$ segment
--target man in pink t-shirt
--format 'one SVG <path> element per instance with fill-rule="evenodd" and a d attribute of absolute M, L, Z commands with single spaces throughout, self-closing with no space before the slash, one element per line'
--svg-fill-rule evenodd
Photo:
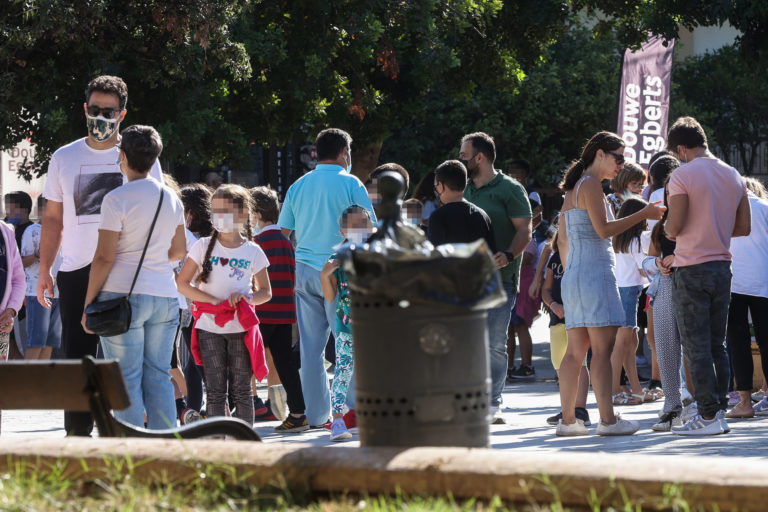
<path fill-rule="evenodd" d="M 731 237 L 749 235 L 751 226 L 751 212 L 744 183 L 738 171 L 715 157 L 708 151 L 706 135 L 698 122 L 689 116 L 677 120 L 669 130 L 668 147 L 683 164 L 671 174 L 668 183 L 669 205 L 668 217 L 664 227 L 668 237 L 676 239 L 673 280 L 674 284 L 673 305 L 685 355 L 690 368 L 699 415 L 682 426 L 672 427 L 673 432 L 680 435 L 710 435 L 726 433 L 730 430 L 725 419 L 730 373 L 725 347 L 725 338 L 731 286 L 731 256 L 729 249 Z"/>

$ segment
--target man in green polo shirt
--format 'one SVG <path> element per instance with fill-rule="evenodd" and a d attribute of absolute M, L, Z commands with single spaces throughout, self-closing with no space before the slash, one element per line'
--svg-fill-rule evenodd
<path fill-rule="evenodd" d="M 470 179 L 465 192 L 465 198 L 486 212 L 491 220 L 498 251 L 493 257 L 500 271 L 507 298 L 506 303 L 488 311 L 488 325 L 492 387 L 491 392 L 491 419 L 494 424 L 504 423 L 500 410 L 507 371 L 508 357 L 506 348 L 508 327 L 517 296 L 523 251 L 530 241 L 532 232 L 531 221 L 532 213 L 525 189 L 516 181 L 493 168 L 496 155 L 494 139 L 481 131 L 466 135 L 462 138 L 459 158 L 465 165 Z"/>

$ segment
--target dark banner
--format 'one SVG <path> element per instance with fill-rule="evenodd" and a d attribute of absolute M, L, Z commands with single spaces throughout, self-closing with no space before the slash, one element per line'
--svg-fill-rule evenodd
<path fill-rule="evenodd" d="M 627 144 L 624 154 L 627 160 L 633 161 L 646 168 L 652 155 L 666 147 L 670 91 L 670 86 L 674 41 L 670 41 L 664 47 L 661 36 L 654 36 L 637 51 L 626 50 L 623 60 L 618 121 L 618 132 Z"/>

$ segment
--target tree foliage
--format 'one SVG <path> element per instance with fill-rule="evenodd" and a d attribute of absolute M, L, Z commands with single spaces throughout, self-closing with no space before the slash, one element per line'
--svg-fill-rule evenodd
<path fill-rule="evenodd" d="M 546 52 L 541 62 L 530 70 L 518 90 L 500 91 L 492 86 L 483 84 L 475 89 L 473 94 L 451 100 L 438 88 L 430 95 L 421 116 L 399 130 L 385 143 L 381 160 L 397 160 L 416 176 L 424 175 L 446 159 L 457 158 L 460 136 L 473 131 L 484 131 L 494 136 L 497 147 L 497 167 L 504 168 L 509 160 L 522 158 L 531 162 L 536 180 L 543 186 L 549 186 L 559 179 L 562 168 L 572 159 L 578 157 L 579 150 L 590 136 L 598 130 L 615 129 L 617 97 L 621 56 L 619 44 L 610 37 L 595 41 L 587 29 L 574 25 L 563 38 Z"/>
<path fill-rule="evenodd" d="M 734 46 L 726 46 L 710 54 L 690 57 L 676 66 L 673 75 L 673 90 L 671 96 L 671 119 L 683 115 L 691 115 L 701 122 L 708 136 L 710 146 L 717 149 L 726 160 L 730 160 L 731 149 L 739 155 L 742 165 L 740 171 L 748 175 L 752 174 L 756 163 L 757 149 L 762 143 L 768 142 L 768 84 L 764 78 L 764 71 Z"/>
<path fill-rule="evenodd" d="M 185 2 L 93 0 L 84 3 L 61 0 L 12 0 L 0 18 L 0 124 L 3 128 L 0 146 L 8 147 L 29 134 L 38 146 L 38 163 L 44 163 L 54 148 L 83 134 L 82 92 L 89 78 L 104 72 L 122 76 L 129 85 L 129 123 L 138 122 L 157 126 L 166 141 L 165 159 L 183 164 L 208 165 L 228 160 L 233 164 L 241 163 L 250 143 L 280 143 L 299 133 L 330 125 L 348 128 L 360 145 L 379 143 L 395 128 L 419 115 L 425 98 L 437 88 L 449 97 L 469 94 L 478 84 L 492 85 L 500 90 L 515 90 L 524 76 L 523 68 L 538 59 L 542 51 L 560 35 L 569 13 L 563 0 L 521 0 L 513 3 L 499 0 L 291 0 L 197 0 Z"/>
<path fill-rule="evenodd" d="M 146 0 L 91 0 L 87 2 L 70 2 L 59 0 L 5 1 L 0 23 L 0 146 L 8 148 L 27 136 L 37 145 L 37 168 L 28 169 L 42 174 L 52 151 L 62 144 L 85 135 L 82 107 L 86 83 L 97 74 L 114 74 L 125 78 L 129 88 L 129 115 L 124 123 L 152 124 L 158 128 L 166 140 L 165 159 L 203 164 L 228 157 L 228 145 L 239 142 L 244 145 L 245 134 L 220 114 L 221 100 L 230 93 L 231 84 L 244 83 L 252 74 L 245 48 L 231 39 L 228 26 L 241 14 L 240 0 L 199 0 L 192 2 L 169 2 Z"/>
<path fill-rule="evenodd" d="M 669 40 L 677 37 L 681 27 L 692 30 L 699 26 L 712 26 L 721 25 L 727 22 L 742 33 L 738 41 L 739 49 L 749 54 L 766 56 L 764 49 L 765 42 L 768 37 L 768 2 L 762 0 L 570 0 L 574 11 L 583 11 L 599 20 L 593 28 L 597 34 L 614 33 L 622 43 L 638 48 L 647 38 L 648 33 L 658 34 Z"/>
<path fill-rule="evenodd" d="M 235 31 L 244 40 L 255 71 L 252 87 L 244 93 L 245 101 L 260 126 L 250 126 L 260 140 L 279 140 L 291 135 L 305 122 L 314 128 L 331 125 L 347 129 L 355 138 L 357 147 L 380 144 L 393 130 L 423 115 L 425 102 L 437 90 L 447 98 L 468 96 L 480 83 L 501 91 L 511 91 L 518 87 L 524 75 L 523 68 L 537 61 L 545 48 L 563 32 L 569 12 L 561 0 L 523 0 L 516 2 L 493 0 L 338 0 L 327 2 L 300 0 L 292 2 L 257 2 Z"/>

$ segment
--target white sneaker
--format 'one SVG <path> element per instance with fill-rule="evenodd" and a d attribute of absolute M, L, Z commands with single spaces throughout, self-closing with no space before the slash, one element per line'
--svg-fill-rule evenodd
<path fill-rule="evenodd" d="M 287 401 L 287 394 L 282 384 L 270 386 L 268 390 L 268 396 L 270 404 L 270 408 L 273 415 L 281 422 L 285 420 L 288 414 Z"/>
<path fill-rule="evenodd" d="M 683 423 L 687 423 L 698 416 L 698 410 L 696 402 L 692 402 L 688 405 L 683 407 L 681 415 L 681 419 Z"/>
<path fill-rule="evenodd" d="M 768 397 L 764 397 L 761 401 L 754 405 L 755 416 L 768 416 Z"/>
<path fill-rule="evenodd" d="M 502 415 L 499 407 L 492 406 L 490 410 L 490 424 L 498 425 L 501 424 L 505 424 L 506 422 Z"/>
<path fill-rule="evenodd" d="M 637 422 L 621 418 L 620 415 L 616 415 L 616 423 L 608 425 L 604 423 L 600 419 L 596 432 L 598 435 L 605 436 L 611 436 L 632 435 L 640 428 Z"/>
<path fill-rule="evenodd" d="M 586 435 L 590 434 L 589 430 L 584 426 L 584 420 L 578 419 L 572 424 L 564 424 L 560 418 L 557 425 L 556 435 L 566 437 Z"/>
<path fill-rule="evenodd" d="M 724 410 L 719 410 L 715 418 L 719 420 L 720 422 L 723 433 L 729 433 L 731 430 L 726 420 L 726 411 Z"/>
<path fill-rule="evenodd" d="M 347 428 L 343 418 L 339 418 L 334 420 L 331 426 L 330 431 L 330 441 L 342 441 L 348 439 L 352 437 L 352 435 Z"/>
<path fill-rule="evenodd" d="M 723 426 L 720 419 L 717 415 L 712 420 L 704 420 L 701 416 L 697 416 L 679 427 L 672 427 L 671 430 L 676 435 L 699 436 L 718 435 L 724 433 Z"/>
<path fill-rule="evenodd" d="M 673 412 L 667 412 L 660 415 L 660 421 L 655 424 L 651 427 L 653 431 L 662 432 L 666 432 L 670 431 L 673 426 L 677 427 L 683 425 L 683 422 L 680 416 L 680 413 L 672 411 Z"/>

